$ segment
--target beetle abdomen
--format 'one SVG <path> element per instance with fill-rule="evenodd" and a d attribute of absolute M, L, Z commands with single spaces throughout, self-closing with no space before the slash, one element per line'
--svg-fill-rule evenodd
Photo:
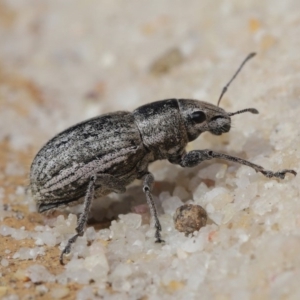
<path fill-rule="evenodd" d="M 32 163 L 31 170 L 31 187 L 33 195 L 37 202 L 63 202 L 68 202 L 76 200 L 84 195 L 89 178 L 93 175 L 104 173 L 111 174 L 117 177 L 121 177 L 125 176 L 132 171 L 145 154 L 145 152 L 139 132 L 134 122 L 132 113 L 127 112 L 116 112 L 97 117 L 78 124 L 68 129 L 51 139 L 39 152 Z"/>

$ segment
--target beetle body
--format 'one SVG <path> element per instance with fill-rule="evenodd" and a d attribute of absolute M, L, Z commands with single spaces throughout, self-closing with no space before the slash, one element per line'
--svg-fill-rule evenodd
<path fill-rule="evenodd" d="M 211 104 L 199 101 L 180 99 L 171 99 L 155 102 L 139 107 L 132 113 L 120 111 L 99 116 L 73 126 L 54 137 L 38 152 L 31 166 L 31 188 L 33 196 L 37 202 L 39 213 L 70 202 L 75 201 L 84 196 L 91 176 L 95 174 L 109 174 L 121 180 L 125 186 L 134 180 L 142 178 L 146 174 L 149 163 L 161 159 L 167 159 L 172 162 L 178 162 L 181 157 L 188 142 L 194 139 L 200 134 L 199 129 L 196 133 L 186 130 L 191 126 L 187 123 L 193 123 L 189 116 L 200 107 L 206 114 L 215 116 L 215 109 L 212 110 Z M 111 190 L 101 190 L 100 196 L 113 192 Z M 101 186 L 101 182 L 95 183 L 96 192 Z M 218 108 L 217 113 L 224 113 L 223 109 Z"/>
<path fill-rule="evenodd" d="M 188 143 L 194 140 L 202 133 L 207 131 L 215 135 L 220 135 L 229 131 L 231 127 L 231 116 L 245 112 L 258 113 L 257 109 L 249 108 L 233 113 L 229 113 L 219 107 L 206 102 L 188 99 L 169 99 L 143 105 L 132 112 L 121 111 L 107 114 L 82 122 L 64 131 L 53 138 L 38 152 L 31 166 L 30 177 L 32 194 L 37 204 L 40 213 L 74 201 L 84 197 L 84 206 L 77 223 L 76 234 L 68 242 L 60 257 L 60 262 L 63 263 L 63 255 L 70 252 L 71 246 L 79 236 L 83 235 L 92 201 L 97 196 L 102 196 L 112 192 L 125 192 L 126 186 L 136 179 L 143 179 L 143 188 L 152 216 L 155 221 L 155 236 L 157 242 L 163 242 L 160 235 L 161 227 L 151 193 L 154 177 L 148 170 L 148 165 L 155 160 L 167 159 L 172 163 L 185 167 L 193 167 L 206 160 L 218 158 L 239 163 L 250 167 L 268 177 L 284 178 L 286 173 L 296 174 L 295 170 L 270 171 L 243 159 L 209 150 L 196 150 L 186 153 L 185 148 Z M 229 85 L 247 60 L 254 56 L 253 52 L 244 61 L 229 83 L 225 86 L 220 97 L 219 101 Z"/>

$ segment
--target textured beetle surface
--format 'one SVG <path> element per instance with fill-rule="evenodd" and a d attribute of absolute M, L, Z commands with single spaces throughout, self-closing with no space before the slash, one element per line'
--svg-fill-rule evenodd
<path fill-rule="evenodd" d="M 92 200 L 96 196 L 102 196 L 112 192 L 124 192 L 127 185 L 135 179 L 144 179 L 143 187 L 150 210 L 155 222 L 156 233 L 155 234 L 157 243 L 162 241 L 160 234 L 161 228 L 151 193 L 154 178 L 148 171 L 148 165 L 155 160 L 167 159 L 172 163 L 185 167 L 194 167 L 203 161 L 215 158 L 219 158 L 243 164 L 253 168 L 268 177 L 284 178 L 286 173 L 297 174 L 292 170 L 285 170 L 274 172 L 266 170 L 262 167 L 239 158 L 208 150 L 197 150 L 186 153 L 185 148 L 188 142 L 195 140 L 200 134 L 207 131 L 217 135 L 228 132 L 231 126 L 231 116 L 238 113 L 246 112 L 259 113 L 254 109 L 247 109 L 234 113 L 229 113 L 217 106 L 202 101 L 185 99 L 171 99 L 154 102 L 140 107 L 131 113 L 123 111 L 111 113 L 94 118 L 78 124 L 62 132 L 49 141 L 37 154 L 32 164 L 30 177 L 32 194 L 37 204 L 39 213 L 75 201 L 84 196 L 84 208 L 78 220 L 77 234 L 69 240 L 61 256 L 61 264 L 63 260 L 63 255 L 70 252 L 71 245 L 79 236 L 83 235 Z"/>

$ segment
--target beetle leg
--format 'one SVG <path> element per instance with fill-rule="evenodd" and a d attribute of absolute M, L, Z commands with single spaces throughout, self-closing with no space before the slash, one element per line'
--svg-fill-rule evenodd
<path fill-rule="evenodd" d="M 270 171 L 265 169 L 261 166 L 252 163 L 246 160 L 236 157 L 221 153 L 206 149 L 207 150 L 197 150 L 191 151 L 182 157 L 180 164 L 183 167 L 193 167 L 199 164 L 203 161 L 212 159 L 217 158 L 226 160 L 239 163 L 248 166 L 252 168 L 257 172 L 259 172 L 269 178 L 276 177 L 274 178 L 284 179 L 286 174 L 286 173 L 290 173 L 296 176 L 297 172 L 293 170 L 287 169 L 282 170 L 277 172 Z"/>
<path fill-rule="evenodd" d="M 86 193 L 84 201 L 84 206 L 83 211 L 80 215 L 79 219 L 78 220 L 76 230 L 77 234 L 68 240 L 68 242 L 66 246 L 62 252 L 60 256 L 60 262 L 63 266 L 63 258 L 64 254 L 66 254 L 70 253 L 71 247 L 72 244 L 77 240 L 78 236 L 82 236 L 83 235 L 85 226 L 87 222 L 88 215 L 92 201 L 94 197 L 95 185 L 96 180 L 96 176 L 92 176 L 90 179 Z"/>
<path fill-rule="evenodd" d="M 98 182 L 100 184 L 100 188 L 110 190 L 114 192 L 120 193 L 124 193 L 126 190 L 122 181 L 111 175 L 107 174 L 98 174 L 100 175 L 95 175 L 91 177 L 87 189 L 85 197 L 84 202 L 83 212 L 81 213 L 77 223 L 76 232 L 78 233 L 71 238 L 70 238 L 66 246 L 62 252 L 60 258 L 60 263 L 63 264 L 63 255 L 69 253 L 71 249 L 71 245 L 76 241 L 78 237 L 83 235 L 86 224 L 88 219 L 88 215 L 90 210 L 91 204 L 94 197 L 95 187 Z"/>
<path fill-rule="evenodd" d="M 162 229 L 161 226 L 160 222 L 157 215 L 157 212 L 153 198 L 151 193 L 153 185 L 154 179 L 153 175 L 151 173 L 147 173 L 144 177 L 143 186 L 143 190 L 146 196 L 147 202 L 150 209 L 150 211 L 151 215 L 155 222 L 155 226 L 156 230 L 155 234 L 156 242 L 158 243 L 165 242 L 161 239 L 161 235 L 160 233 Z"/>

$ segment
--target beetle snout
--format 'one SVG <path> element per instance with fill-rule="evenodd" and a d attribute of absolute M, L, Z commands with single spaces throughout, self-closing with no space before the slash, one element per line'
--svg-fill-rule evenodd
<path fill-rule="evenodd" d="M 231 119 L 228 117 L 221 116 L 212 117 L 209 123 L 210 132 L 215 135 L 221 135 L 222 133 L 226 133 L 230 131 L 231 127 Z"/>
<path fill-rule="evenodd" d="M 230 121 L 229 123 L 227 123 L 229 122 L 225 123 L 223 127 L 221 127 L 221 129 L 222 133 L 226 133 L 230 131 L 231 127 Z"/>

